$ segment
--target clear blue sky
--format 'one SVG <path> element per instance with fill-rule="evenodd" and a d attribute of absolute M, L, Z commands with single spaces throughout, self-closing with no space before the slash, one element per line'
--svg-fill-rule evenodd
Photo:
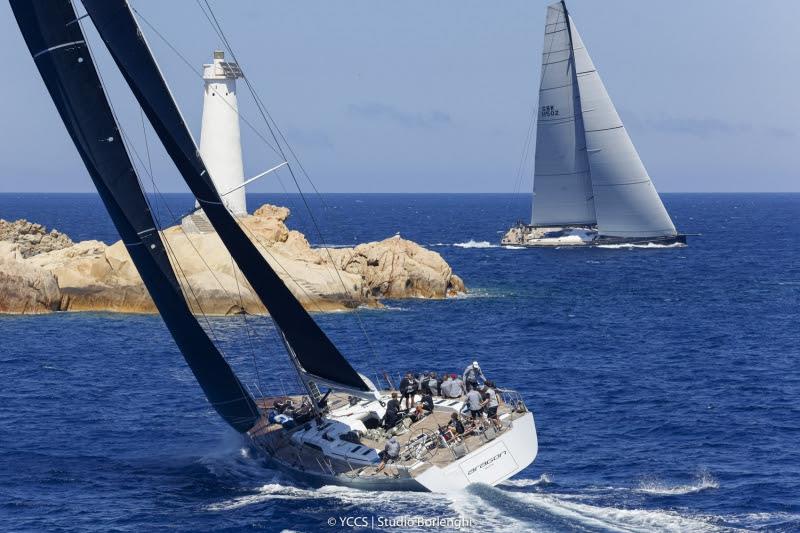
<path fill-rule="evenodd" d="M 370 0 L 330 1 L 218 0 L 212 3 L 246 71 L 322 192 L 511 192 L 532 106 L 536 103 L 546 1 L 518 0 L 491 2 L 476 0 L 408 1 Z M 676 0 L 657 2 L 634 0 L 573 0 L 567 5 L 659 191 L 800 191 L 800 69 L 800 2 L 787 0 Z M 93 191 L 91 184 L 39 78 L 6 2 L 0 2 L 0 39 L 6 69 L 0 91 L 0 191 Z M 193 0 L 133 0 L 132 4 L 196 66 L 208 61 L 219 42 Z M 199 135 L 203 84 L 149 28 L 144 28 L 195 135 Z M 94 48 L 119 114 L 139 150 L 143 148 L 139 115 L 126 88 L 96 41 Z M 255 175 L 278 160 L 250 131 L 243 127 L 246 173 Z M 165 191 L 185 190 L 163 155 L 155 155 L 158 186 Z M 255 108 L 240 84 L 242 114 L 259 124 Z M 282 190 L 275 178 L 265 178 L 254 190 Z M 531 189 L 529 175 L 522 190 Z"/>

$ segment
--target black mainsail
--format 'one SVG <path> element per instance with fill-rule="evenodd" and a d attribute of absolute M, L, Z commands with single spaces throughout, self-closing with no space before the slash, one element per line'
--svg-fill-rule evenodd
<path fill-rule="evenodd" d="M 220 238 L 281 331 L 288 345 L 307 377 L 328 385 L 339 386 L 349 390 L 368 392 L 370 388 L 306 311 L 248 237 L 227 209 L 214 185 L 177 105 L 126 0 L 81 0 L 100 35 L 164 146 Z"/>
<path fill-rule="evenodd" d="M 65 125 L 134 263 L 169 330 L 209 401 L 224 420 L 239 432 L 249 431 L 258 419 L 258 410 L 253 400 L 189 309 L 144 194 L 87 46 L 71 0 L 9 0 L 21 31 L 38 69 Z"/>

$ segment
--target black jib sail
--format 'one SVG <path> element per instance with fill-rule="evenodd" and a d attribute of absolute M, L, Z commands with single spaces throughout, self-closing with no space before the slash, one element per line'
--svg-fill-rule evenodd
<path fill-rule="evenodd" d="M 370 391 L 368 386 L 309 315 L 254 245 L 224 205 L 199 154 L 198 149 L 190 133 L 126 0 L 83 0 L 84 5 L 96 28 L 170 156 L 222 241 L 284 335 L 289 345 L 307 374 L 318 377 L 329 384 L 338 384 L 357 391 Z"/>
<path fill-rule="evenodd" d="M 191 312 L 185 300 L 122 138 L 86 43 L 71 0 L 10 0 L 11 6 L 25 40 L 48 90 L 133 261 L 169 330 L 210 402 L 225 421 L 241 433 L 250 430 L 258 419 L 258 410 L 253 400 Z"/>

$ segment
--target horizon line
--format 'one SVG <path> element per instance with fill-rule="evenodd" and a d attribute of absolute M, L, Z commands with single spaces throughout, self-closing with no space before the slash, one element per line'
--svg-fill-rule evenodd
<path fill-rule="evenodd" d="M 326 194 L 363 194 L 367 195 L 390 194 L 398 195 L 405 194 L 426 194 L 449 195 L 488 194 L 507 194 L 527 196 L 531 196 L 532 192 L 494 191 L 467 191 L 463 192 L 443 191 L 373 191 L 369 192 L 359 191 L 322 191 L 316 192 L 306 191 L 302 193 L 307 195 Z M 800 190 L 786 190 L 764 191 L 749 190 L 735 191 L 672 191 L 658 192 L 659 195 L 668 194 L 799 194 Z M 87 190 L 85 191 L 0 191 L 0 195 L 15 194 L 87 194 L 100 195 L 96 190 Z M 300 192 L 262 192 L 248 192 L 249 195 L 260 195 L 264 194 L 281 195 L 300 194 Z M 161 191 L 157 194 L 181 194 L 191 195 L 191 191 Z M 156 194 L 151 191 L 146 191 L 147 195 Z"/>

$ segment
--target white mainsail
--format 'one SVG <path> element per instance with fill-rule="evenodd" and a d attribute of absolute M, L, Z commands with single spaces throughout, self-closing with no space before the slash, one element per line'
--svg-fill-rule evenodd
<path fill-rule="evenodd" d="M 532 220 L 533 226 L 596 223 L 599 235 L 624 238 L 674 236 L 677 232 L 619 116 L 563 2 L 558 2 L 548 6 L 537 131 L 536 168 L 534 179 L 535 207 Z"/>
<path fill-rule="evenodd" d="M 579 96 L 566 14 L 561 3 L 548 6 L 544 43 L 538 111 L 534 183 L 534 208 L 532 212 L 532 225 L 539 226 L 578 224 L 592 225 L 596 223 L 595 208 L 585 145 Z"/>

